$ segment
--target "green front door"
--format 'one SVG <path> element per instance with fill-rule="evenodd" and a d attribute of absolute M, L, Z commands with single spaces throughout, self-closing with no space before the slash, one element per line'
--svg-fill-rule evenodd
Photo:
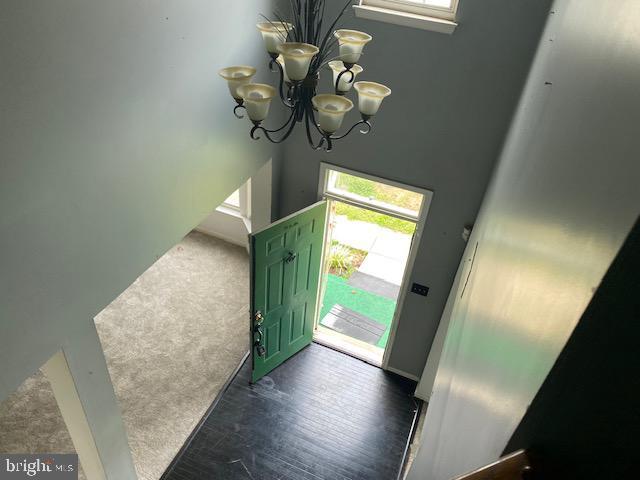
<path fill-rule="evenodd" d="M 251 256 L 252 260 L 251 291 L 252 312 L 251 316 L 252 380 L 256 381 L 312 342 L 316 307 L 327 210 L 327 201 L 322 201 L 277 222 L 263 230 L 251 235 Z"/>

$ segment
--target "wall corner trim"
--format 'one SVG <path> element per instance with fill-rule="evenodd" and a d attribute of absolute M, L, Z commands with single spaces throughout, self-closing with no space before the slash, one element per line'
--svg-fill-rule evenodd
<path fill-rule="evenodd" d="M 420 379 L 418 376 L 399 369 L 393 367 L 387 366 L 387 367 L 383 369 L 390 372 L 415 381 L 419 381 Z"/>

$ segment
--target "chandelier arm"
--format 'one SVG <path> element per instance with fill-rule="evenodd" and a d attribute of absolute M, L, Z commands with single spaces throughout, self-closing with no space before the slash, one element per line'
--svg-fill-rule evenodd
<path fill-rule="evenodd" d="M 296 85 L 294 84 L 290 84 L 287 86 L 287 90 L 286 97 L 289 98 L 293 98 L 296 91 Z M 296 104 L 298 100 L 297 99 L 294 103 L 295 106 L 295 102 Z"/>
<path fill-rule="evenodd" d="M 339 91 L 338 88 L 341 79 L 343 75 L 347 72 L 351 74 L 350 79 L 346 82 L 350 84 L 354 81 L 355 77 L 355 73 L 350 69 L 346 69 L 344 70 L 338 74 L 335 84 L 335 89 L 336 93 Z"/>
<path fill-rule="evenodd" d="M 342 56 L 338 55 L 332 57 L 332 55 L 338 42 L 337 40 L 332 40 L 326 47 L 324 52 L 318 59 L 316 63 L 319 63 L 318 70 L 319 70 L 333 60 L 342 60 Z"/>
<path fill-rule="evenodd" d="M 254 140 L 258 140 L 261 138 L 255 135 L 259 132 L 262 132 L 267 139 L 274 144 L 278 144 L 283 142 L 289 137 L 293 130 L 296 124 L 295 117 L 292 113 L 290 118 L 284 126 L 277 130 L 268 130 L 263 127 L 258 123 L 254 124 L 254 126 L 250 132 L 250 137 Z M 289 125 L 288 129 L 283 136 L 279 139 L 275 139 L 271 137 L 270 133 L 275 133 L 283 129 L 283 128 Z"/>
<path fill-rule="evenodd" d="M 297 109 L 292 109 L 288 119 L 287 120 L 282 126 L 276 129 L 270 130 L 272 129 L 267 129 L 263 127 L 261 127 L 265 132 L 272 133 L 276 133 L 281 131 L 287 127 L 291 122 L 295 123 L 295 117 Z"/>
<path fill-rule="evenodd" d="M 348 8 L 353 2 L 352 0 L 347 0 L 346 4 L 328 29 L 322 42 L 320 46 L 320 53 L 322 54 L 328 41 L 330 40 L 334 28 L 338 23 Z"/>
<path fill-rule="evenodd" d="M 305 43 L 312 43 L 312 34 L 313 36 L 312 27 L 312 2 L 308 0 L 306 4 L 305 23 Z"/>
<path fill-rule="evenodd" d="M 372 130 L 372 126 L 369 120 L 365 120 L 363 119 L 356 123 L 345 133 L 341 135 L 337 136 L 331 136 L 330 139 L 333 140 L 338 140 L 342 139 L 346 137 L 356 128 L 361 125 L 365 126 L 365 130 L 360 130 L 360 133 L 364 135 L 368 134 Z"/>
<path fill-rule="evenodd" d="M 310 117 L 312 121 L 312 123 L 318 132 L 322 137 L 326 137 L 326 135 L 320 128 L 315 118 L 315 114 L 312 106 L 309 110 Z"/>
<path fill-rule="evenodd" d="M 321 135 L 320 139 L 317 145 L 314 142 L 310 127 L 310 117 L 308 113 L 305 115 L 305 121 L 306 133 L 309 145 L 314 150 L 320 150 L 325 142 L 325 136 Z"/>
<path fill-rule="evenodd" d="M 301 12 L 302 12 L 301 8 L 301 4 L 300 0 L 295 0 L 291 0 L 294 19 L 295 24 L 294 33 L 296 38 L 295 40 L 299 42 L 303 42 L 303 38 L 301 37 L 302 33 Z M 294 1 L 295 1 L 295 5 L 293 5 Z"/>
<path fill-rule="evenodd" d="M 332 138 L 329 136 L 326 137 L 327 142 L 327 146 L 326 146 L 325 150 L 327 153 L 332 151 L 333 149 L 333 147 Z"/>
<path fill-rule="evenodd" d="M 277 70 L 279 73 L 279 86 L 278 90 L 282 103 L 287 107 L 291 109 L 295 108 L 295 103 L 290 103 L 288 96 L 284 92 L 284 70 L 281 64 L 277 61 L 277 57 L 275 58 L 272 57 L 269 63 L 269 67 L 270 71 L 275 73 Z M 287 90 L 291 91 L 291 87 Z M 273 69 L 275 65 L 276 69 Z"/>
<path fill-rule="evenodd" d="M 333 141 L 332 143 L 333 138 L 328 134 L 322 131 L 319 126 L 315 119 L 315 115 L 312 107 L 308 109 L 308 118 L 310 118 L 314 126 L 319 133 L 321 137 L 321 139 L 318 144 L 314 149 L 318 150 L 322 148 L 326 141 L 326 146 L 324 149 L 327 153 L 332 151 L 333 147 Z"/>
<path fill-rule="evenodd" d="M 273 12 L 273 14 L 280 23 L 280 25 L 284 26 L 286 33 L 285 39 L 288 39 L 292 37 L 292 31 L 287 25 L 289 22 L 286 21 L 283 15 L 281 15 L 277 10 Z M 263 18 L 273 26 L 275 26 L 275 25 L 269 18 L 262 14 L 260 16 Z"/>
<path fill-rule="evenodd" d="M 234 116 L 235 116 L 239 119 L 245 118 L 244 117 L 244 115 L 238 114 L 238 110 L 242 109 L 246 111 L 246 107 L 242 104 L 239 104 L 235 106 L 233 110 Z"/>
<path fill-rule="evenodd" d="M 325 0 L 321 0 L 321 12 L 319 8 L 318 12 L 319 14 L 319 19 L 317 24 L 315 40 L 314 44 L 317 45 L 319 42 L 323 23 L 325 14 L 326 1 Z"/>

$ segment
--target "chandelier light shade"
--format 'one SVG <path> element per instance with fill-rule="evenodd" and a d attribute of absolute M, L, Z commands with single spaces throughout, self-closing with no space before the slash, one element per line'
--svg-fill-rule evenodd
<path fill-rule="evenodd" d="M 383 99 L 392 92 L 388 87 L 374 82 L 355 82 L 356 77 L 364 71 L 358 63 L 366 45 L 373 40 L 371 35 L 356 30 L 335 29 L 354 0 L 348 0 L 335 19 L 325 19 L 326 0 L 291 0 L 291 11 L 288 17 L 275 13 L 275 20 L 267 20 L 256 24 L 270 58 L 269 69 L 280 75 L 277 87 L 251 82 L 257 71 L 252 67 L 242 66 L 228 67 L 220 70 L 220 75 L 227 81 L 230 93 L 236 102 L 234 113 L 238 118 L 243 118 L 243 109 L 253 125 L 249 136 L 257 141 L 262 135 L 275 144 L 286 140 L 298 124 L 304 125 L 308 144 L 315 150 L 332 151 L 334 141 L 345 138 L 357 128 L 363 134 L 368 134 L 372 128 L 370 120 L 377 114 Z M 268 117 L 272 100 L 276 96 L 280 96 L 283 106 L 290 111 L 286 122 L 278 128 L 270 129 L 264 127 L 263 123 Z M 357 91 L 360 119 L 343 133 L 337 133 L 341 128 L 347 113 L 353 109 L 354 103 L 345 96 L 351 92 L 352 88 Z M 332 71 L 332 93 L 318 94 L 320 71 Z"/>
<path fill-rule="evenodd" d="M 333 83 L 336 87 L 336 94 L 343 95 L 352 88 L 354 81 L 358 74 L 362 73 L 363 69 L 360 65 L 354 64 L 350 69 L 353 74 L 353 78 L 348 77 L 343 75 L 338 82 L 339 75 L 346 70 L 346 68 L 342 60 L 336 60 L 328 63 L 328 67 L 333 71 Z"/>
<path fill-rule="evenodd" d="M 353 104 L 350 100 L 338 95 L 328 94 L 320 94 L 312 98 L 312 104 L 319 113 L 318 120 L 320 129 L 327 134 L 333 134 L 341 127 L 345 114 L 353 108 Z"/>
<path fill-rule="evenodd" d="M 237 100 L 242 98 L 241 97 L 238 92 L 238 88 L 251 82 L 251 80 L 256 73 L 256 69 L 249 66 L 237 66 L 233 67 L 230 67 L 220 70 L 219 74 L 227 81 L 229 90 L 233 98 Z"/>
<path fill-rule="evenodd" d="M 289 32 L 293 28 L 292 24 L 284 22 L 262 22 L 257 24 L 257 28 L 261 32 L 266 49 L 270 54 L 274 54 L 278 52 L 278 47 L 285 42 Z"/>
<path fill-rule="evenodd" d="M 286 72 L 284 60 L 282 55 L 279 55 L 276 60 L 279 64 L 282 71 L 283 77 L 283 79 L 286 85 L 291 85 L 291 80 Z"/>
<path fill-rule="evenodd" d="M 358 107 L 360 112 L 363 116 L 372 117 L 377 113 L 384 98 L 391 94 L 391 90 L 386 86 L 373 82 L 356 82 L 354 86 L 355 89 L 358 93 Z"/>
<path fill-rule="evenodd" d="M 354 64 L 359 61 L 361 55 L 366 44 L 370 42 L 373 38 L 370 35 L 363 32 L 352 30 L 341 29 L 336 31 L 334 34 L 338 40 L 339 46 L 339 56 L 345 65 Z"/>
<path fill-rule="evenodd" d="M 294 82 L 303 80 L 307 77 L 312 59 L 319 53 L 319 48 L 313 45 L 305 43 L 287 42 L 282 44 L 278 47 L 278 51 L 281 55 L 283 59 L 288 78 Z"/>
<path fill-rule="evenodd" d="M 276 91 L 272 86 L 264 84 L 247 84 L 239 88 L 238 91 L 244 102 L 244 106 L 250 119 L 254 122 L 260 122 L 267 118 L 272 99 L 276 96 Z"/>

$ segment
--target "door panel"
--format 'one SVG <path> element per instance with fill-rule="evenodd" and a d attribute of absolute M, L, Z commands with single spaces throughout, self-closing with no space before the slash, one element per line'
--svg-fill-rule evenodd
<path fill-rule="evenodd" d="M 290 335 L 289 344 L 293 344 L 295 342 L 299 340 L 303 337 L 305 332 L 306 318 L 306 313 L 307 305 L 305 304 L 292 309 L 291 314 L 290 331 Z"/>
<path fill-rule="evenodd" d="M 252 275 L 251 280 L 251 298 L 252 308 L 251 331 L 253 378 L 254 382 L 306 346 L 311 343 L 313 335 L 313 317 L 318 299 L 318 288 L 320 277 L 320 264 L 324 238 L 327 207 L 325 200 L 281 220 L 251 236 Z"/>

